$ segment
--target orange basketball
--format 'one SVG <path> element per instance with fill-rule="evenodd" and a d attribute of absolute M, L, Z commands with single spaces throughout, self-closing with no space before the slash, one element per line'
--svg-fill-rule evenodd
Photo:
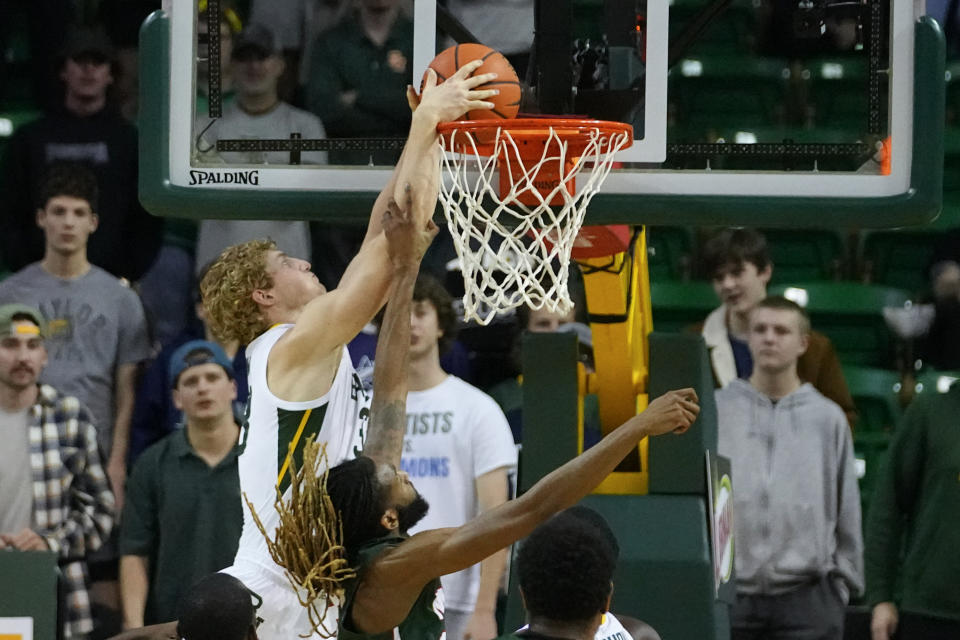
<path fill-rule="evenodd" d="M 522 91 L 518 76 L 510 63 L 501 53 L 483 45 L 468 43 L 453 46 L 438 54 L 429 65 L 437 74 L 439 84 L 453 75 L 462 66 L 476 59 L 483 59 L 484 63 L 473 74 L 497 73 L 498 77 L 494 81 L 481 85 L 478 89 L 498 89 L 500 94 L 486 99 L 495 105 L 492 110 L 482 109 L 469 111 L 463 118 L 471 120 L 498 118 L 513 118 L 517 115 L 521 101 Z M 426 73 L 420 85 L 422 91 L 426 78 Z"/>

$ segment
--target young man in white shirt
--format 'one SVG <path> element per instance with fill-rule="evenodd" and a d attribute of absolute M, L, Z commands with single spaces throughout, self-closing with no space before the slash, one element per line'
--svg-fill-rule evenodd
<path fill-rule="evenodd" d="M 411 322 L 410 362 L 408 371 L 407 424 L 401 467 L 409 476 L 431 507 L 426 517 L 411 532 L 462 525 L 481 513 L 507 501 L 509 494 L 509 476 L 517 463 L 517 453 L 509 426 L 502 411 L 490 396 L 455 376 L 447 374 L 440 365 L 440 355 L 454 340 L 458 322 L 450 295 L 436 279 L 421 274 L 414 289 Z M 497 597 L 506 564 L 506 550 L 502 550 L 478 564 L 442 578 L 445 601 L 446 640 L 489 640 L 497 635 L 495 616 Z"/>

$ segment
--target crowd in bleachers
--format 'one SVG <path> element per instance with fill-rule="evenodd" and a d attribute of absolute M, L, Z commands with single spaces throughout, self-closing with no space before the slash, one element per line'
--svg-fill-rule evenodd
<path fill-rule="evenodd" d="M 235 387 L 222 380 L 228 440 L 247 394 L 244 345 L 220 340 L 208 329 L 197 283 L 209 262 L 230 244 L 270 235 L 291 255 L 312 261 L 322 283 L 333 289 L 364 237 L 361 229 L 324 223 L 156 219 L 137 200 L 136 29 L 158 2 L 42 2 L 32 5 L 0 0 L 0 272 L 0 343 L 22 331 L 23 348 L 35 350 L 23 366 L 0 360 L 0 377 L 32 374 L 45 384 L 27 405 L 0 405 L 0 440 L 25 423 L 27 408 L 40 407 L 29 418 L 68 439 L 72 457 L 53 470 L 32 469 L 34 479 L 71 475 L 83 481 L 83 523 L 65 524 L 49 513 L 72 509 L 69 496 L 45 495 L 46 505 L 26 505 L 27 481 L 10 489 L 0 468 L 0 548 L 51 549 L 61 554 L 66 589 L 64 638 L 102 637 L 172 611 L 175 589 L 166 589 L 162 606 L 146 599 L 146 586 L 122 602 L 117 593 L 120 555 L 157 559 L 150 514 L 123 509 L 128 477 L 139 494 L 147 493 L 147 471 L 130 476 L 143 453 L 158 442 L 174 449 L 188 404 L 171 390 L 190 363 L 182 348 L 202 340 Z M 835 369 L 817 381 L 799 361 L 800 376 L 848 412 L 864 519 L 877 499 L 878 529 L 920 525 L 921 549 L 910 548 L 907 563 L 928 560 L 924 548 L 949 549 L 943 533 L 930 523 L 940 509 L 957 513 L 957 440 L 942 435 L 957 390 L 945 393 L 960 374 L 960 235 L 960 161 L 960 61 L 948 65 L 948 126 L 943 216 L 933 227 L 915 230 L 761 229 L 769 255 L 762 295 L 784 296 L 804 307 Z M 284 158 L 217 156 L 217 137 L 261 137 L 298 130 L 305 136 L 404 136 L 410 122 L 404 94 L 414 44 L 410 4 L 401 0 L 222 1 L 224 117 L 206 126 L 204 82 L 198 82 L 199 161 L 284 162 Z M 777 15 L 762 15 L 774 3 L 735 2 L 671 77 L 670 122 L 672 139 L 825 139 L 863 113 L 862 96 L 849 89 L 865 72 L 861 60 L 838 57 L 806 58 L 777 44 Z M 717 270 L 731 265 L 715 256 L 719 229 L 656 227 L 646 229 L 654 328 L 661 331 L 699 330 L 713 349 L 706 323 L 723 300 Z M 575 317 L 541 319 L 522 313 L 485 327 L 466 325 L 442 361 L 443 369 L 487 391 L 500 403 L 518 444 L 523 436 L 517 335 L 545 327 L 576 332 L 589 348 L 588 313 L 581 299 Z M 867 528 L 866 604 L 890 605 L 896 594 L 893 566 L 899 547 Z M 905 610 L 949 621 L 952 634 L 960 617 L 955 594 L 931 606 L 923 579 L 906 572 Z M 423 263 L 454 295 L 462 292 L 450 238 L 442 232 Z M 715 366 L 718 386 L 751 376 L 746 342 L 724 334 L 721 342 L 731 351 L 726 374 Z M 51 444 L 32 437 L 0 453 L 0 466 L 29 477 L 23 459 Z M 528 52 L 512 31 L 471 22 L 504 39 L 499 45 L 523 74 Z M 371 325 L 349 345 L 358 371 L 370 365 L 377 332 Z M 369 153 L 304 154 L 303 163 L 368 164 Z M 850 26 L 842 21 L 829 25 L 837 52 L 849 49 Z M 932 467 L 953 473 L 932 496 L 921 485 Z M 595 402 L 587 401 L 587 446 L 601 437 Z M 477 8 L 465 0 L 448 0 L 449 8 L 469 21 Z M 222 471 L 235 456 L 208 452 L 200 457 Z M 698 3 L 675 0 L 676 23 Z M 771 52 L 761 63 L 739 57 L 747 49 Z M 165 578 L 184 587 L 197 575 L 184 571 Z M 526 23 L 491 10 L 481 16 L 497 15 L 515 28 Z M 148 461 L 159 469 L 167 462 L 155 447 Z M 217 477 L 218 489 L 229 495 L 229 471 Z M 880 607 L 880 623 L 888 625 L 898 612 Z M 376 152 L 377 164 L 394 162 L 395 152 Z M 37 358 L 35 341 L 45 340 L 47 358 Z M 127 575 L 157 583 L 133 566 Z M 344 77 L 364 78 L 358 86 L 344 86 Z M 533 22 L 520 3 L 505 3 Z M 227 513 L 222 521 L 235 526 L 237 513 Z M 218 520 L 212 515 L 201 524 L 213 530 Z M 744 112 L 757 127 L 742 128 Z M 128 517 L 138 529 L 122 531 Z"/>

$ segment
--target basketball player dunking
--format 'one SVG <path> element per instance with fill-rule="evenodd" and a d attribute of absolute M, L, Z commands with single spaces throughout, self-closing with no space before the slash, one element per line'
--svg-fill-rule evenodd
<path fill-rule="evenodd" d="M 331 465 L 359 453 L 367 414 L 366 399 L 345 346 L 385 303 L 395 274 L 380 220 L 390 201 L 411 202 L 412 217 L 421 230 L 435 210 L 439 183 L 439 148 L 436 128 L 439 123 L 456 119 L 468 110 L 488 108 L 495 91 L 475 89 L 495 77 L 495 73 L 469 77 L 482 63 L 475 60 L 438 86 L 431 71 L 420 98 L 408 87 L 408 99 L 414 112 L 409 136 L 392 178 L 375 201 L 364 242 L 336 289 L 327 292 L 310 269 L 310 263 L 287 256 L 269 241 L 253 241 L 229 248 L 214 262 L 200 285 L 212 329 L 222 337 L 248 345 L 250 396 L 247 427 L 240 440 L 245 452 L 239 458 L 240 490 L 253 505 L 268 533 L 275 529 L 279 518 L 274 508 L 277 487 L 287 490 L 286 471 L 292 463 L 299 465 L 304 442 L 311 436 L 325 444 Z M 247 507 L 235 564 L 224 571 L 238 578 L 264 600 L 259 614 L 265 621 L 257 631 L 262 640 L 285 640 L 310 631 L 303 609 L 279 567 L 273 561 Z"/>

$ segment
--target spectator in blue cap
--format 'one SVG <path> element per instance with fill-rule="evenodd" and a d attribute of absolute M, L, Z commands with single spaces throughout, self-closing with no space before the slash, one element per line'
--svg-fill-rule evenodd
<path fill-rule="evenodd" d="M 174 405 L 184 413 L 183 427 L 148 448 L 135 464 L 129 478 L 120 539 L 120 578 L 124 628 L 134 628 L 175 619 L 177 602 L 190 586 L 205 576 L 232 564 L 243 523 L 237 462 L 240 428 L 232 408 L 237 392 L 233 362 L 217 343 L 196 339 L 179 347 L 170 358 L 168 378 Z"/>
<path fill-rule="evenodd" d="M 206 311 L 200 296 L 199 281 L 195 281 L 191 293 L 193 305 L 191 319 L 182 332 L 166 343 L 140 377 L 137 387 L 133 416 L 131 420 L 128 464 L 130 468 L 149 446 L 181 427 L 183 420 L 182 412 L 174 405 L 171 392 L 170 373 L 171 356 L 186 343 L 201 340 L 216 342 L 231 360 L 238 393 L 234 408 L 239 417 L 246 402 L 248 393 L 247 366 L 244 347 L 235 341 L 218 339 L 212 332 L 206 322 Z"/>

